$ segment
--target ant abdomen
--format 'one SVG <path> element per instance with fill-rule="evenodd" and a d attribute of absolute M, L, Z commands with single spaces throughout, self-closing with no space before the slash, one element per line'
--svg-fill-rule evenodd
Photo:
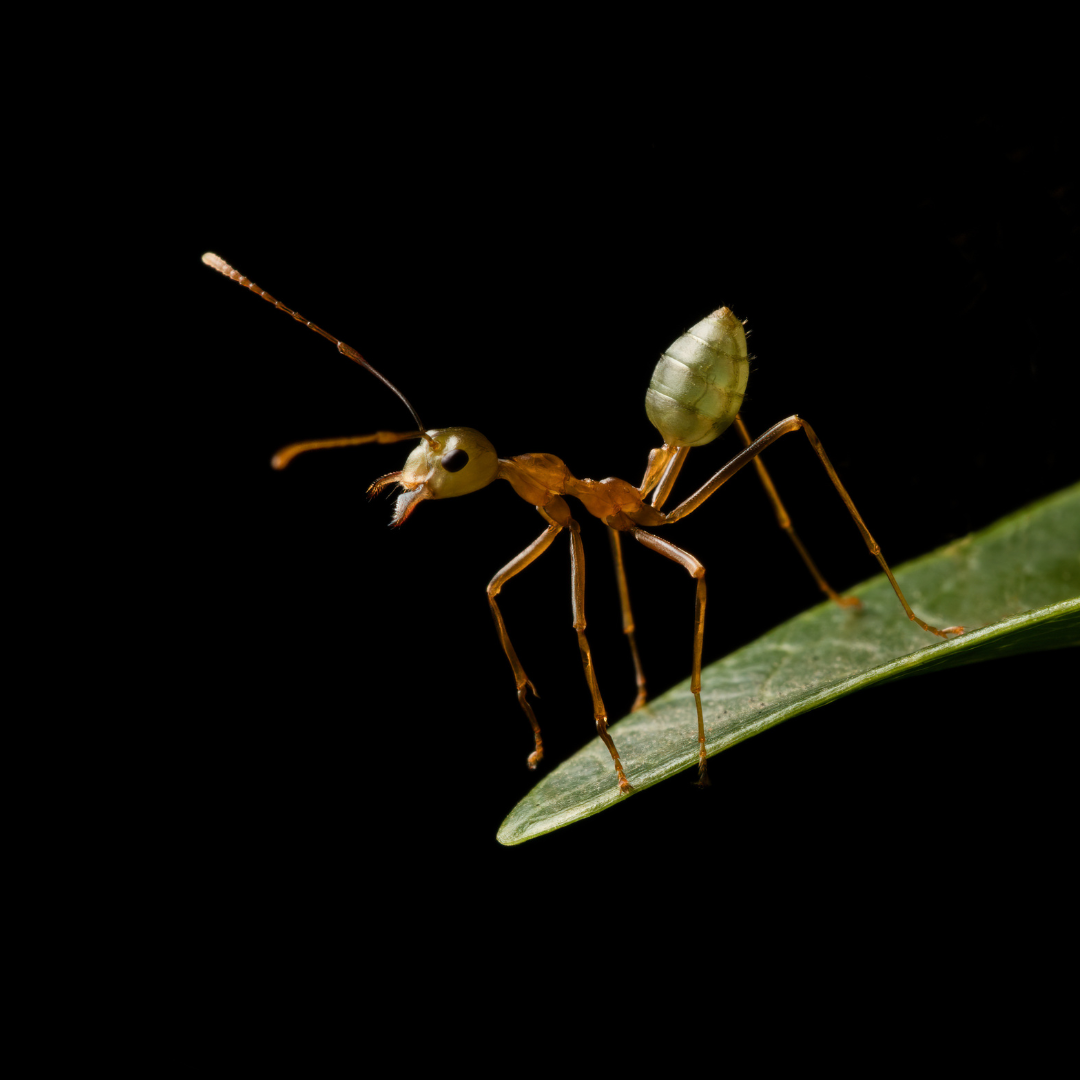
<path fill-rule="evenodd" d="M 646 414 L 669 446 L 702 446 L 712 441 L 733 422 L 741 407 L 748 378 L 749 362 L 743 325 L 728 307 L 722 307 L 693 326 L 669 347 L 656 365 L 646 396 Z"/>

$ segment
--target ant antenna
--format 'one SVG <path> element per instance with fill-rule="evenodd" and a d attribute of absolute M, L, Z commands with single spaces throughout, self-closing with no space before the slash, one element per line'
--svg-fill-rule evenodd
<path fill-rule="evenodd" d="M 298 313 L 289 308 L 242 275 L 214 253 L 207 252 L 202 257 L 202 262 L 259 296 L 318 334 L 335 344 L 340 353 L 357 363 L 371 373 L 393 392 L 408 408 L 419 430 L 420 434 L 431 446 L 435 448 L 435 441 L 425 433 L 425 429 L 416 411 L 401 391 L 364 359 L 362 355 L 350 346 L 339 340 Z"/>

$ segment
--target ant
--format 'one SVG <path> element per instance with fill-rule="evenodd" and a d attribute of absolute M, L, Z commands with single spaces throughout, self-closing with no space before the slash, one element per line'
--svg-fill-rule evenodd
<path fill-rule="evenodd" d="M 373 374 L 406 405 L 416 424 L 415 430 L 303 442 L 284 447 L 271 459 L 274 469 L 283 469 L 298 454 L 316 449 L 419 439 L 402 469 L 379 478 L 367 489 L 370 497 L 395 484 L 400 488 L 392 518 L 394 527 L 403 524 L 422 502 L 470 494 L 498 479 L 507 480 L 518 495 L 534 506 L 547 525 L 541 534 L 493 577 L 486 590 L 499 639 L 513 672 L 519 702 L 533 730 L 535 747 L 527 759 L 530 770 L 544 757 L 540 729 L 528 696 L 536 693 L 510 641 L 496 598 L 506 583 L 540 557 L 564 529 L 570 533 L 573 624 L 591 697 L 597 731 L 611 755 L 621 794 L 633 792 L 608 729 L 608 715 L 600 693 L 585 632 L 584 595 L 584 557 L 579 525 L 563 496 L 572 496 L 608 527 L 615 564 L 624 630 L 632 651 L 638 691 L 632 711 L 646 704 L 646 683 L 637 649 L 620 537 L 625 532 L 647 548 L 682 566 L 696 583 L 691 691 L 696 703 L 699 752 L 697 785 L 708 786 L 705 728 L 700 697 L 701 660 L 706 602 L 705 566 L 692 555 L 649 530 L 677 522 L 698 508 L 737 472 L 753 461 L 781 528 L 786 532 L 822 591 L 841 607 L 861 607 L 859 599 L 839 596 L 825 581 L 798 537 L 759 454 L 785 434 L 803 431 L 909 618 L 925 630 L 942 638 L 964 632 L 960 626 L 937 629 L 917 617 L 904 597 L 878 545 L 864 523 L 811 426 L 796 414 L 785 418 L 753 440 L 739 415 L 750 370 L 744 326 L 727 306 L 715 310 L 678 338 L 663 354 L 654 371 L 646 396 L 646 413 L 663 438 L 663 445 L 650 451 L 646 472 L 639 487 L 613 476 L 600 481 L 575 478 L 559 457 L 537 452 L 502 460 L 482 433 L 464 426 L 425 430 L 415 409 L 398 389 L 352 348 L 272 297 L 217 256 L 207 252 L 201 260 L 336 345 L 338 351 Z M 692 447 L 707 445 L 733 424 L 746 447 L 715 473 L 703 486 L 668 512 L 662 510 Z"/>

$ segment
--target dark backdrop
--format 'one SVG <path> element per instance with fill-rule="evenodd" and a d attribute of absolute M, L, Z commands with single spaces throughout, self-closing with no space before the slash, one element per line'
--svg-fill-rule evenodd
<path fill-rule="evenodd" d="M 359 112 L 351 129 L 309 135 L 239 110 L 202 138 L 169 258 L 181 284 L 159 297 L 185 407 L 174 443 L 186 448 L 181 492 L 185 587 L 177 605 L 177 683 L 199 702 L 176 736 L 184 771 L 177 821 L 199 867 L 254 906 L 363 941 L 375 925 L 408 926 L 411 942 L 487 934 L 524 953 L 568 919 L 587 935 L 602 909 L 641 905 L 698 881 L 702 903 L 812 897 L 964 895 L 1036 869 L 1029 838 L 1050 797 L 1033 778 L 1062 735 L 1050 705 L 1070 663 L 1063 654 L 1041 655 L 901 682 L 808 714 L 713 760 L 710 793 L 679 777 L 587 822 L 513 850 L 495 844 L 497 825 L 535 779 L 524 768 L 531 741 L 488 612 L 483 588 L 494 572 L 541 531 L 540 518 L 502 483 L 467 498 L 423 505 L 401 530 L 388 529 L 390 503 L 363 498 L 370 480 L 400 467 L 409 445 L 314 454 L 275 475 L 268 457 L 288 441 L 410 426 L 400 402 L 321 340 L 199 263 L 207 248 L 361 351 L 409 396 L 427 425 L 474 425 L 504 454 L 554 452 L 579 476 L 639 479 L 655 437 L 642 398 L 659 351 L 720 303 L 749 320 L 754 363 L 744 415 L 755 433 L 794 411 L 809 418 L 893 566 L 963 535 L 1078 478 L 1071 410 L 1076 250 L 1075 199 L 1062 127 L 1041 113 L 957 110 L 846 123 L 808 115 L 755 126 L 721 115 L 711 127 L 689 128 L 654 110 L 626 118 L 534 112 L 496 121 L 457 108 L 409 120 Z M 713 566 L 705 660 L 716 659 L 819 599 L 748 473 L 668 536 Z M 593 735 L 571 621 L 567 549 L 563 541 L 503 593 L 509 631 L 537 688 L 549 770 Z M 769 452 L 773 474 L 811 550 L 840 589 L 873 575 L 874 564 L 806 444 L 793 437 Z M 659 691 L 688 674 L 693 590 L 684 574 L 630 544 L 628 572 L 650 687 Z M 604 696 L 616 716 L 634 695 L 603 527 L 585 519 L 589 631 Z M 693 455 L 680 490 L 689 490 L 734 451 L 733 434 Z"/>

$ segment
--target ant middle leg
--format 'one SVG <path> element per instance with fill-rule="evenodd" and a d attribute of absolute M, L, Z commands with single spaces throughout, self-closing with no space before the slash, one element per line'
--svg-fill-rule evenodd
<path fill-rule="evenodd" d="M 646 682 L 635 638 L 635 626 L 631 609 L 619 531 L 609 526 L 608 530 L 615 568 L 622 613 L 623 631 L 627 638 L 631 651 L 635 669 L 637 688 L 637 694 L 630 711 L 636 711 L 644 706 L 647 699 Z"/>
<path fill-rule="evenodd" d="M 557 497 L 544 507 L 545 514 L 550 513 L 555 521 L 569 529 L 571 536 L 572 601 L 574 621 L 573 625 L 576 632 L 585 676 L 592 697 L 594 718 L 598 735 L 607 747 L 616 771 L 620 793 L 629 794 L 634 790 L 627 778 L 618 752 L 608 730 L 608 714 L 601 696 L 595 673 L 591 652 L 585 633 L 586 623 L 584 605 L 585 569 L 583 548 L 578 522 L 570 516 L 569 508 L 561 498 Z"/>
<path fill-rule="evenodd" d="M 694 696 L 697 714 L 699 757 L 697 787 L 707 787 L 709 783 L 704 723 L 700 692 L 701 686 L 701 663 L 706 600 L 705 567 L 693 556 L 676 545 L 640 528 L 633 528 L 633 535 L 644 546 L 663 555 L 683 567 L 696 581 L 692 674 L 691 681 L 691 691 Z"/>

